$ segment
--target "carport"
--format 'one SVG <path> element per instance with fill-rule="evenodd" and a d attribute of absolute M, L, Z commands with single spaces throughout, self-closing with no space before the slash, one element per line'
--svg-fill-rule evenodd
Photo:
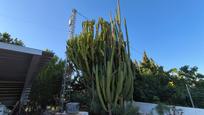
<path fill-rule="evenodd" d="M 10 108 L 13 108 L 17 103 L 18 102 L 21 104 L 25 104 L 28 100 L 31 87 L 32 86 L 32 82 L 36 76 L 42 68 L 44 66 L 50 61 L 53 56 L 53 54 L 43 51 L 26 47 L 19 46 L 0 42 L 0 102 Z"/>

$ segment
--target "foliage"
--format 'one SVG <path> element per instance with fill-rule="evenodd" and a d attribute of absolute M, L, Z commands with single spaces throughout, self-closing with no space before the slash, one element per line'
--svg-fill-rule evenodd
<path fill-rule="evenodd" d="M 40 109 L 44 109 L 49 105 L 57 105 L 58 103 L 59 98 L 60 94 L 61 84 L 62 79 L 64 70 L 64 65 L 65 65 L 64 61 L 60 59 L 56 56 L 54 56 L 46 67 L 45 66 L 36 78 L 32 86 L 30 97 L 30 100 L 29 107 L 31 107 L 33 111 L 37 111 Z"/>
<path fill-rule="evenodd" d="M 194 102 L 196 107 L 204 108 L 204 99 L 203 101 L 204 93 L 204 80 L 200 80 L 196 82 L 194 87 L 190 87 L 190 89 L 192 96 Z"/>
<path fill-rule="evenodd" d="M 13 44 L 21 46 L 25 46 L 23 42 L 24 41 L 22 41 L 17 38 L 13 39 L 15 38 L 11 38 L 10 34 L 5 32 L 6 33 L 2 33 L 2 35 L 0 32 L 0 42 L 5 42 L 6 43 Z"/>
<path fill-rule="evenodd" d="M 143 60 L 139 63 L 135 62 L 133 63 L 136 73 L 134 84 L 134 100 L 136 101 L 140 101 L 156 103 L 160 102 L 171 105 L 191 106 L 190 100 L 189 96 L 187 92 L 186 85 L 188 85 L 190 89 L 194 103 L 198 107 L 204 107 L 203 101 L 201 97 L 203 96 L 204 92 L 203 88 L 204 84 L 203 79 L 204 75 L 201 74 L 197 72 L 198 68 L 194 67 L 190 68 L 190 67 L 186 65 L 180 68 L 181 69 L 176 69 L 174 68 L 168 71 L 165 71 L 162 66 L 157 65 L 154 61 L 154 60 L 148 57 L 145 51 L 144 53 Z"/>
<path fill-rule="evenodd" d="M 153 59 L 149 59 L 149 58 L 145 52 L 144 55 L 142 62 L 139 63 L 141 64 L 136 65 L 134 64 L 137 69 L 138 73 L 136 77 L 135 75 L 134 88 L 135 88 L 134 93 L 134 100 L 138 101 L 153 102 L 159 102 L 157 101 L 166 102 L 166 101 L 168 102 L 171 96 L 174 92 L 174 83 L 168 73 L 163 70 L 163 67 L 160 66 L 154 63 Z"/>
<path fill-rule="evenodd" d="M 139 115 L 139 111 L 138 113 L 139 109 L 138 107 L 133 107 L 135 106 L 131 103 L 133 102 L 126 102 L 125 105 L 125 107 L 122 107 L 118 106 L 114 108 L 113 107 L 113 111 L 114 115 Z"/>

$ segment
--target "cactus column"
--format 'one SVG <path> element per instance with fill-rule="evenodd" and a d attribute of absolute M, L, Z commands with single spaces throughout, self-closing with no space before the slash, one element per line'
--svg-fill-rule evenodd
<path fill-rule="evenodd" d="M 117 10 L 117 14 L 114 19 L 110 18 L 110 23 L 100 18 L 97 24 L 93 21 L 86 21 L 82 23 L 83 31 L 78 36 L 74 37 L 67 42 L 67 56 L 77 69 L 81 72 L 85 79 L 85 83 L 92 93 L 93 98 L 96 91 L 101 104 L 102 108 L 111 115 L 114 108 L 117 107 L 124 107 L 124 101 L 131 101 L 133 96 L 133 70 L 131 66 L 132 62 L 130 58 L 129 43 L 128 39 L 126 21 L 125 22 L 126 37 L 126 41 L 125 41 L 122 30 L 121 23 L 120 12 L 120 8 L 118 4 Z"/>

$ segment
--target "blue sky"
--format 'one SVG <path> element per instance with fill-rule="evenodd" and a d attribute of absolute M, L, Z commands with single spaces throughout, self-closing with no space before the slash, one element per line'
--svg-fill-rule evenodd
<path fill-rule="evenodd" d="M 200 72 L 204 73 L 204 6 L 204 0 L 121 0 L 121 8 L 122 16 L 127 18 L 127 21 L 131 46 L 132 58 L 139 60 L 141 60 L 143 50 L 159 64 L 164 66 L 166 70 L 175 67 L 180 67 L 184 65 L 198 66 Z M 72 8 L 75 8 L 84 15 L 90 19 L 98 20 L 98 17 L 103 17 L 108 20 L 110 13 L 114 13 L 116 6 L 116 0 L 0 0 L 0 32 L 9 32 L 14 37 L 20 38 L 25 42 L 26 46 L 39 49 L 45 49 L 47 48 L 52 50 L 61 57 L 64 58 L 65 47 L 68 36 L 68 18 L 71 14 Z M 77 33 L 81 31 L 81 22 L 85 19 L 77 15 L 76 31 Z"/>

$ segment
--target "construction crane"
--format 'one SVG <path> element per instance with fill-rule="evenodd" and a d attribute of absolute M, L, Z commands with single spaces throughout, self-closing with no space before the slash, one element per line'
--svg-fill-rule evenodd
<path fill-rule="evenodd" d="M 60 97 L 61 109 L 62 113 L 65 110 L 64 105 L 66 102 L 67 104 L 67 99 L 66 101 L 67 97 L 69 101 L 70 99 L 70 90 L 71 80 L 71 76 L 69 72 L 68 73 L 69 67 L 71 65 L 69 65 L 67 57 L 66 56 L 65 64 L 65 68 L 63 77 L 61 93 Z M 68 27 L 69 31 L 68 35 L 69 35 L 68 39 L 73 37 L 74 35 L 75 26 L 76 18 L 77 11 L 78 10 L 74 9 L 73 8 L 72 13 L 68 21 Z"/>
<path fill-rule="evenodd" d="M 76 17 L 77 11 L 78 10 L 74 9 L 73 8 L 72 13 L 69 19 L 69 38 L 72 38 L 74 36 L 75 28 Z"/>
<path fill-rule="evenodd" d="M 89 19 L 87 17 L 83 15 L 75 9 L 74 10 L 73 8 L 72 13 L 69 19 L 69 20 L 68 24 L 69 22 L 68 28 L 69 26 L 69 38 L 72 38 L 74 36 L 75 30 L 76 16 L 77 14 L 87 20 Z"/>
<path fill-rule="evenodd" d="M 62 83 L 61 97 L 60 98 L 62 110 L 64 111 L 64 104 L 70 101 L 71 85 L 71 76 L 73 75 L 71 75 L 73 68 L 72 63 L 71 65 L 68 61 L 68 59 L 66 56 L 65 69 L 65 70 Z M 80 13 L 75 9 L 74 10 L 73 8 L 72 13 L 69 19 L 68 24 L 69 34 L 68 32 L 69 36 L 68 39 L 73 38 L 74 36 L 75 30 L 76 16 L 77 14 L 82 17 L 88 20 L 89 19 Z M 66 100 L 67 99 L 69 100 Z"/>

